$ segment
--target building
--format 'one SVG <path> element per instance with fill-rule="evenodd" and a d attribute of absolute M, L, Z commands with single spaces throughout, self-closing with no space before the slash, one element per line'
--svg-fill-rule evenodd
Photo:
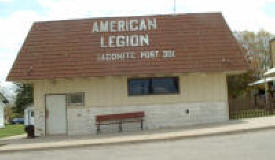
<path fill-rule="evenodd" d="M 273 69 L 275 66 L 275 37 L 273 37 L 270 41 L 270 54 L 271 54 Z"/>
<path fill-rule="evenodd" d="M 8 100 L 4 97 L 2 93 L 0 91 L 0 128 L 4 128 L 5 126 L 5 120 L 4 107 L 7 102 L 8 104 Z"/>
<path fill-rule="evenodd" d="M 221 13 L 194 13 L 190 14 L 181 14 L 133 17 L 119 17 L 37 22 L 33 24 L 6 80 L 29 84 L 33 84 L 34 89 L 35 135 L 39 136 L 64 134 L 71 135 L 92 134 L 96 133 L 95 116 L 101 114 L 120 113 L 138 111 L 145 111 L 145 120 L 144 125 L 145 129 L 168 127 L 174 127 L 197 124 L 227 121 L 229 116 L 228 110 L 227 87 L 226 77 L 229 75 L 242 73 L 247 70 L 247 64 L 242 50 L 233 36 Z M 112 126 L 105 126 L 106 130 L 116 128 Z M 135 128 L 133 124 L 129 124 L 129 130 Z"/>

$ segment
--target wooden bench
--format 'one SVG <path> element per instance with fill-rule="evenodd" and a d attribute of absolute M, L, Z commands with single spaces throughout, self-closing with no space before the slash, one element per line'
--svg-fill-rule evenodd
<path fill-rule="evenodd" d="M 143 111 L 139 112 L 123 113 L 117 114 L 113 114 L 97 115 L 96 118 L 97 133 L 98 135 L 101 131 L 100 130 L 100 126 L 103 125 L 107 125 L 118 124 L 119 126 L 119 132 L 122 132 L 122 124 L 125 123 L 140 122 L 140 126 L 142 131 L 143 129 L 143 125 L 144 117 L 145 115 Z"/>

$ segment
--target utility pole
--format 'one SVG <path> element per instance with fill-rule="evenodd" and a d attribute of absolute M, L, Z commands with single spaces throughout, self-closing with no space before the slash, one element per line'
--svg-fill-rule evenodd
<path fill-rule="evenodd" d="M 174 14 L 176 14 L 176 0 L 174 0 Z"/>

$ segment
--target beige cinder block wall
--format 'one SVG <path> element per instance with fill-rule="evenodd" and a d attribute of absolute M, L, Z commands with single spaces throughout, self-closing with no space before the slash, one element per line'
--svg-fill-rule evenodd
<path fill-rule="evenodd" d="M 167 127 L 182 126 L 187 125 L 223 121 L 228 120 L 228 109 L 227 94 L 226 73 L 198 73 L 196 74 L 191 74 L 177 75 L 179 78 L 180 94 L 174 95 L 128 96 L 127 85 L 127 77 L 123 76 L 111 77 L 102 77 L 81 79 L 79 78 L 68 80 L 43 80 L 34 82 L 34 95 L 35 117 L 35 134 L 39 136 L 43 136 L 45 132 L 45 94 L 79 92 L 85 92 L 85 106 L 69 107 L 67 109 L 68 127 L 68 135 L 91 134 L 96 132 L 94 117 L 99 114 L 117 113 L 135 111 L 145 111 L 145 129 Z M 191 111 L 187 115 L 186 111 L 187 109 Z"/>

